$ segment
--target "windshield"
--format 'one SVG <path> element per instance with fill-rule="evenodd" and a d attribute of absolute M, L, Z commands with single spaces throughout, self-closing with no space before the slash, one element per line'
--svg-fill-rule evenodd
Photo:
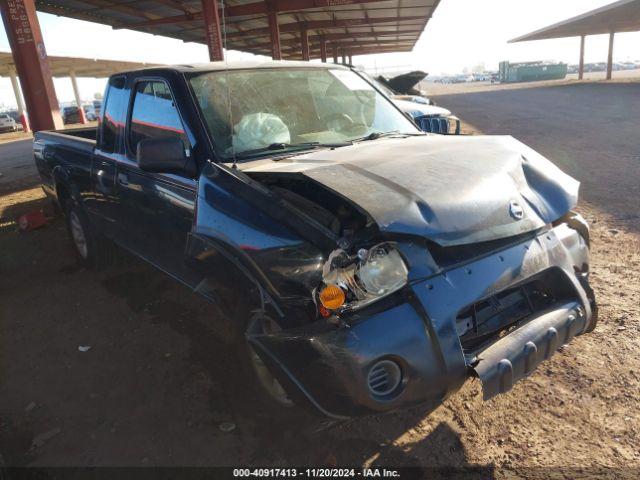
<path fill-rule="evenodd" d="M 229 158 L 279 145 L 281 149 L 300 147 L 306 145 L 349 142 L 373 134 L 392 132 L 415 134 L 421 133 L 390 101 L 354 72 L 345 69 L 319 68 L 277 68 L 272 69 L 237 70 L 210 72 L 191 77 L 190 81 L 207 126 L 213 139 L 216 152 L 221 158 Z"/>

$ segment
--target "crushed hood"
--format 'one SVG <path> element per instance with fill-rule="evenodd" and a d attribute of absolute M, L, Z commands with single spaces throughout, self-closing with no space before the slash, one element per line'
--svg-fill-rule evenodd
<path fill-rule="evenodd" d="M 259 162 L 245 165 L 244 172 L 301 173 L 354 202 L 368 212 L 383 232 L 419 235 L 445 246 L 487 241 L 516 235 L 537 229 L 561 217 L 577 203 L 579 182 L 564 173 L 547 159 L 522 143 L 509 136 L 487 136 L 455 137 L 427 135 L 403 138 L 385 138 L 330 150 L 320 150 L 278 161 Z"/>

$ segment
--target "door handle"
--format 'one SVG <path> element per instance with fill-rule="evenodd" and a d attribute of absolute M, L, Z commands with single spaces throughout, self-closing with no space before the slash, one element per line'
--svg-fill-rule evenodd
<path fill-rule="evenodd" d="M 98 189 L 103 193 L 108 194 L 110 190 L 104 183 L 104 176 L 106 173 L 106 171 L 101 169 L 96 172 L 97 182 L 99 187 Z"/>
<path fill-rule="evenodd" d="M 121 173 L 119 173 L 118 176 L 118 183 L 123 186 L 127 186 L 129 185 L 128 178 L 125 174 Z"/>

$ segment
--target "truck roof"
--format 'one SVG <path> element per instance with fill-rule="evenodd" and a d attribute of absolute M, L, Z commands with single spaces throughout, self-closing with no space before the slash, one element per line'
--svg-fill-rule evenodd
<path fill-rule="evenodd" d="M 157 70 L 171 70 L 178 71 L 183 73 L 196 72 L 223 71 L 228 70 L 286 68 L 336 68 L 347 69 L 347 67 L 338 64 L 301 61 L 248 60 L 244 61 L 226 61 L 173 65 L 166 65 L 152 66 L 119 73 L 138 72 Z"/>

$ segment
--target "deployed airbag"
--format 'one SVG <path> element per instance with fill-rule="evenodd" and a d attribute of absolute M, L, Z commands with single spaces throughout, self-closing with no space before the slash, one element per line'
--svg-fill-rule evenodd
<path fill-rule="evenodd" d="M 239 123 L 234 126 L 234 132 L 232 140 L 233 148 L 237 151 L 243 151 L 263 148 L 275 143 L 291 143 L 290 131 L 281 118 L 272 114 L 260 112 L 246 115 L 243 116 Z"/>

